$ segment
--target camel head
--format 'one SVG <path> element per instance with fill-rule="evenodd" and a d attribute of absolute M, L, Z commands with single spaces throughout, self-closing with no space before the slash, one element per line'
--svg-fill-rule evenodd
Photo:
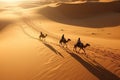
<path fill-rule="evenodd" d="M 85 43 L 87 44 L 83 47 L 86 48 L 87 46 L 91 46 L 90 45 L 89 43 Z"/>
<path fill-rule="evenodd" d="M 68 42 L 72 40 L 68 38 L 67 41 Z"/>

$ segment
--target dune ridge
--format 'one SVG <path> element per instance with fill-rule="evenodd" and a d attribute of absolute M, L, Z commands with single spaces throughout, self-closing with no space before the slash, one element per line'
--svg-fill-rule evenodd
<path fill-rule="evenodd" d="M 39 10 L 41 11 L 39 12 L 44 14 L 42 15 L 49 16 L 53 16 L 51 15 L 57 16 L 55 15 L 57 10 L 58 13 L 61 13 L 62 15 L 67 17 L 68 18 L 76 19 L 80 19 L 82 18 L 94 16 L 100 14 L 108 13 L 113 12 L 120 12 L 120 1 L 114 1 L 112 2 L 90 2 L 82 3 L 78 4 L 80 3 L 75 4 L 71 4 L 61 3 L 59 6 L 55 7 L 46 7 L 46 9 Z"/>
<path fill-rule="evenodd" d="M 30 4 L 25 6 L 26 8 L 18 6 L 14 6 L 10 7 L 6 10 L 0 14 L 0 24 L 2 32 L 0 35 L 0 80 L 119 80 L 120 78 L 120 37 L 119 33 L 120 28 L 119 24 L 120 18 L 119 9 L 118 11 L 119 4 L 118 2 L 100 3 L 100 7 L 98 2 L 92 2 L 77 4 L 72 4 L 62 3 L 61 5 L 55 4 L 51 5 L 46 5 L 38 7 L 36 7 Z M 78 52 L 73 51 L 73 47 L 79 37 L 84 44 L 88 43 L 91 45 L 85 49 L 86 55 L 82 50 Z M 63 33 L 66 39 L 70 38 L 72 40 L 67 44 L 67 48 L 64 46 L 59 44 L 59 41 Z M 48 34 L 45 40 L 40 40 L 39 37 L 41 30 L 44 34 Z M 68 10 L 70 8 L 76 8 L 75 10 L 82 13 L 83 17 L 80 15 L 74 15 L 78 13 L 75 13 Z M 109 7 L 110 9 L 105 5 L 117 4 L 113 6 L 116 8 Z M 83 7 L 81 9 L 75 6 L 81 6 L 85 4 L 85 11 Z M 91 5 L 92 7 L 94 6 L 93 10 L 89 7 L 91 3 L 98 6 Z M 101 9 L 98 14 L 97 6 Z M 85 13 L 89 9 L 91 9 L 90 13 Z M 13 23 L 8 24 L 11 20 Z M 105 12 L 104 7 L 106 7 L 106 11 Z M 69 12 L 71 12 L 70 14 L 69 16 Z M 106 19 L 109 18 L 109 20 Z M 86 6 L 87 3 L 87 8 Z"/>

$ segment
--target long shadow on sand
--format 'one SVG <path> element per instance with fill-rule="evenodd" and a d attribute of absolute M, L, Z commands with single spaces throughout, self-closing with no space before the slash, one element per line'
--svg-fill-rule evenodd
<path fill-rule="evenodd" d="M 43 44 L 51 50 L 56 54 L 59 55 L 64 58 L 64 56 L 57 50 L 51 45 L 48 43 L 39 39 L 39 38 L 33 36 L 26 32 L 24 28 L 21 26 L 20 27 L 24 33 L 24 34 L 33 39 L 35 39 L 42 42 Z"/>
<path fill-rule="evenodd" d="M 42 43 L 51 50 L 56 54 L 59 55 L 64 58 L 64 56 L 57 50 L 51 45 L 45 42 Z"/>
<path fill-rule="evenodd" d="M 3 8 L 0 8 L 0 12 L 5 11 L 7 9 Z"/>
<path fill-rule="evenodd" d="M 54 21 L 65 24 L 80 26 L 87 27 L 95 28 L 110 27 L 116 26 L 120 25 L 120 1 L 115 1 L 111 2 L 89 2 L 78 4 L 67 4 L 63 3 L 56 7 L 49 7 L 49 6 L 39 10 L 38 13 L 39 14 L 41 14 L 46 17 Z"/>
<path fill-rule="evenodd" d="M 0 32 L 2 30 L 7 26 L 13 22 L 6 20 L 0 20 Z"/>
<path fill-rule="evenodd" d="M 90 72 L 94 75 L 100 80 L 120 80 L 120 78 L 114 74 L 103 67 L 98 63 L 97 62 L 94 64 L 89 61 L 88 63 L 88 61 L 83 59 L 79 56 L 73 52 L 68 49 L 63 49 L 69 54 L 81 64 Z"/>

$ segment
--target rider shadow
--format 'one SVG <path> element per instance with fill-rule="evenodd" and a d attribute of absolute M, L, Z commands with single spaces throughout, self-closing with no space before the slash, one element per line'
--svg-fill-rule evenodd
<path fill-rule="evenodd" d="M 64 58 L 65 57 L 52 46 L 46 42 L 42 40 L 31 35 L 26 32 L 23 27 L 21 27 L 22 31 L 28 36 L 33 39 L 35 39 L 42 42 L 45 46 L 52 50 L 52 51 L 58 55 L 59 55 Z"/>
<path fill-rule="evenodd" d="M 64 58 L 64 56 L 52 46 L 51 45 L 47 43 L 42 41 L 43 44 L 51 50 L 56 54 L 62 56 L 60 57 Z"/>
<path fill-rule="evenodd" d="M 120 80 L 120 78 L 114 74 L 103 67 L 101 66 L 103 65 L 98 64 L 100 63 L 94 62 L 94 64 L 89 61 L 86 61 L 78 55 L 73 52 L 72 51 L 68 49 L 64 49 L 69 55 L 70 53 L 70 56 L 74 58 L 76 60 L 81 64 L 90 72 L 100 80 Z"/>

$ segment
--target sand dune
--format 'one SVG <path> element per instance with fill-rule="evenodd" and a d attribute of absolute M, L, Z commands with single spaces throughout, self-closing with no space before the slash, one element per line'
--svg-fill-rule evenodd
<path fill-rule="evenodd" d="M 87 3 L 75 4 L 64 4 L 58 5 L 54 4 L 46 5 L 38 7 L 37 3 L 37 7 L 25 8 L 18 6 L 13 6 L 2 12 L 0 12 L 0 69 L 0 80 L 119 80 L 120 78 L 120 37 L 119 33 L 120 29 L 120 25 L 119 0 L 118 2 L 102 3 L 91 2 Z M 86 56 L 83 51 L 77 52 L 73 51 L 73 47 L 76 42 L 79 36 L 84 44 L 88 43 L 92 46 L 86 48 Z M 65 34 L 65 39 L 70 38 L 72 41 L 67 44 L 68 48 L 59 45 L 59 41 L 62 34 Z M 43 41 L 39 39 L 40 31 L 46 34 L 48 34 L 47 38 Z M 72 11 L 75 9 L 75 12 Z M 1 34 L 1 30 L 3 30 L 2 32 Z M 80 14 L 82 15 L 77 15 Z"/>
<path fill-rule="evenodd" d="M 89 17 L 97 15 L 100 15 L 105 13 L 116 12 L 120 12 L 119 7 L 120 9 L 120 1 L 117 1 L 113 2 L 91 2 L 76 4 L 64 4 L 66 3 L 61 4 L 57 7 L 45 7 L 47 8 L 42 10 L 39 12 L 44 13 L 42 14 L 48 17 L 52 17 L 53 15 L 55 16 L 57 14 L 56 11 L 64 16 L 68 17 L 66 18 L 78 19 L 82 18 Z"/>
<path fill-rule="evenodd" d="M 99 28 L 106 27 L 112 27 L 119 26 L 120 24 L 120 12 L 119 10 L 120 6 L 120 2 L 118 1 L 114 1 L 116 2 L 92 2 L 77 4 L 62 4 L 56 7 L 49 7 L 49 6 L 42 9 L 40 9 L 38 13 L 42 14 L 43 15 L 48 18 L 57 22 L 71 25 L 87 27 Z"/>
<path fill-rule="evenodd" d="M 85 27 L 90 28 L 88 29 L 93 31 L 89 31 L 90 33 L 94 35 L 98 34 L 97 36 L 101 37 L 105 36 L 104 38 L 107 37 L 112 38 L 119 39 L 120 37 L 118 34 L 119 34 L 120 16 L 119 9 L 120 5 L 119 7 L 120 2 L 118 1 L 114 1 L 116 2 L 100 2 L 102 3 L 96 2 L 92 2 L 77 4 L 78 3 L 74 4 L 66 4 L 56 5 L 56 8 L 55 6 L 51 7 L 52 6 L 43 7 L 42 9 L 37 8 L 37 13 L 41 15 L 41 14 L 47 18 L 51 20 L 56 21 L 56 22 L 70 25 L 79 27 Z M 112 29 L 114 29 L 111 27 L 114 27 L 116 33 L 112 33 Z M 80 30 L 80 32 L 83 32 L 83 30 Z M 98 28 L 101 28 L 101 30 L 99 29 L 98 31 Z M 99 31 L 100 31 L 100 35 L 99 36 Z M 91 29 L 94 28 L 96 29 Z M 88 35 L 90 35 L 89 33 Z M 102 33 L 102 36 L 101 35 Z"/>

